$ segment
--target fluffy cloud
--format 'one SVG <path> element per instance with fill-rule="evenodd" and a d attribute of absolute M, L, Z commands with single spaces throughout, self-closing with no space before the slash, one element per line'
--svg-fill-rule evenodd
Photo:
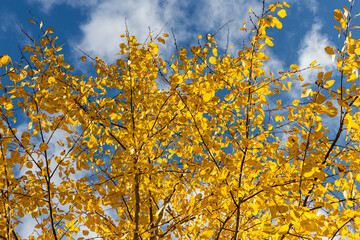
<path fill-rule="evenodd" d="M 88 14 L 87 18 L 80 27 L 83 36 L 77 41 L 80 48 L 91 55 L 99 56 L 108 61 L 113 61 L 120 42 L 121 42 L 120 35 L 126 31 L 125 19 L 131 35 L 135 35 L 140 42 L 144 42 L 147 38 L 150 30 L 158 34 L 166 24 L 165 32 L 170 33 L 173 28 L 177 42 L 196 43 L 198 34 L 214 34 L 230 20 L 234 20 L 225 26 L 216 36 L 220 47 L 225 47 L 228 41 L 227 30 L 229 28 L 229 45 L 241 45 L 246 33 L 237 31 L 248 17 L 248 11 L 251 7 L 255 12 L 260 13 L 262 5 L 259 0 L 249 2 L 244 0 L 229 0 L 225 1 L 211 0 L 201 0 L 197 1 L 187 0 L 180 1 L 174 0 L 131 0 L 127 1 L 117 0 L 80 0 L 76 1 L 68 0 L 27 0 L 27 2 L 41 4 L 43 10 L 49 13 L 57 5 L 65 4 L 74 7 L 80 7 L 86 10 Z M 169 51 L 173 51 L 173 46 L 167 46 Z"/>
<path fill-rule="evenodd" d="M 321 33 L 322 25 L 318 23 L 314 23 L 312 28 L 305 36 L 300 47 L 299 54 L 299 60 L 300 66 L 304 67 L 309 64 L 313 60 L 315 56 L 317 61 L 322 67 L 327 68 L 332 68 L 335 66 L 330 57 L 324 50 L 325 47 L 331 45 L 331 43 L 327 36 L 327 35 Z"/>
<path fill-rule="evenodd" d="M 259 11 L 261 5 L 256 1 L 250 3 L 243 1 L 230 0 L 225 2 L 203 0 L 194 2 L 189 0 L 181 1 L 170 0 L 166 1 L 160 0 L 156 0 L 151 2 L 144 0 L 123 1 L 115 0 L 107 0 L 98 4 L 94 11 L 90 13 L 88 21 L 81 26 L 81 30 L 83 34 L 79 47 L 85 51 L 95 55 L 99 55 L 109 61 L 113 61 L 120 42 L 120 34 L 125 33 L 125 19 L 131 35 L 135 35 L 140 42 L 145 41 L 148 36 L 150 30 L 157 33 L 166 25 L 165 32 L 169 33 L 173 28 L 177 41 L 181 42 L 186 41 L 194 42 L 197 34 L 205 34 L 209 33 L 214 34 L 222 26 L 230 20 L 235 20 L 224 28 L 221 33 L 217 35 L 220 46 L 225 47 L 227 39 L 227 28 L 231 28 L 231 32 L 240 32 L 236 30 L 241 27 L 243 22 L 247 17 L 247 11 L 252 6 L 254 11 Z M 243 35 L 239 34 L 230 35 L 230 45 L 240 44 Z"/>
<path fill-rule="evenodd" d="M 332 62 L 331 58 L 324 50 L 325 46 L 333 45 L 325 34 L 321 33 L 322 24 L 318 23 L 314 23 L 310 31 L 306 34 L 300 46 L 298 53 L 298 64 L 300 68 L 307 68 L 312 61 L 316 60 L 318 64 L 324 68 L 320 70 L 325 72 L 334 70 L 336 65 Z M 302 75 L 304 79 L 304 82 L 298 82 L 297 85 L 301 85 L 305 83 L 314 83 L 316 80 L 318 71 L 305 71 Z"/>
<path fill-rule="evenodd" d="M 90 54 L 98 55 L 106 60 L 111 61 L 115 59 L 115 54 L 119 51 L 120 35 L 126 32 L 126 24 L 128 27 L 130 35 L 135 35 L 140 42 L 144 42 L 149 34 L 149 26 L 151 30 L 158 31 L 165 25 L 165 21 L 163 21 L 158 7 L 160 2 L 154 0 L 153 2 L 137 0 L 133 1 L 125 1 L 109 0 L 103 2 L 96 7 L 94 11 L 90 14 L 89 21 L 81 26 L 81 30 L 83 34 L 79 47 Z"/>
<path fill-rule="evenodd" d="M 306 34 L 300 46 L 298 53 L 298 64 L 300 69 L 308 67 L 312 61 L 316 60 L 318 64 L 323 68 L 315 71 L 310 69 L 302 73 L 302 77 L 304 78 L 304 82 L 295 82 L 294 85 L 295 90 L 291 96 L 291 97 L 295 98 L 299 98 L 303 90 L 300 86 L 306 83 L 313 83 L 317 80 L 317 76 L 320 71 L 325 72 L 334 71 L 336 76 L 336 65 L 331 58 L 323 49 L 327 46 L 335 45 L 329 39 L 327 35 L 321 32 L 322 26 L 320 23 L 314 23 L 310 31 Z M 336 128 L 338 125 L 340 115 L 333 118 L 328 117 L 324 115 L 323 118 L 324 122 L 329 125 L 328 126 Z M 332 101 L 333 105 L 339 109 L 340 107 L 336 100 Z"/>

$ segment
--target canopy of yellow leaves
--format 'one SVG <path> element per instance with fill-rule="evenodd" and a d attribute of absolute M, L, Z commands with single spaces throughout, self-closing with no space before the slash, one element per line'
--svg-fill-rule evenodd
<path fill-rule="evenodd" d="M 273 72 L 264 69 L 266 61 L 272 59 L 266 48 L 277 43 L 267 34 L 270 27 L 281 29 L 289 4 L 279 2 L 267 6 L 248 29 L 244 23 L 242 28 L 252 35 L 235 57 L 223 52 L 212 35 L 198 36 L 199 45 L 179 49 L 171 59 L 163 59 L 158 46 L 167 43 L 168 33 L 142 44 L 127 33 L 121 36 L 126 40 L 120 46 L 116 64 L 109 64 L 97 57 L 80 57 L 84 64 L 91 62 L 95 69 L 94 76 L 78 76 L 62 54 L 52 28 L 48 28 L 41 39 L 23 47 L 25 63 L 13 63 L 8 55 L 1 56 L 1 78 L 10 84 L 1 84 L 0 109 L 0 239 L 21 239 L 17 230 L 23 226 L 24 216 L 30 216 L 38 221 L 34 231 L 29 232 L 28 239 L 87 239 L 94 237 L 101 239 L 318 239 L 343 237 L 349 239 L 360 239 L 359 230 L 360 132 L 360 87 L 358 79 L 360 40 L 352 38 L 350 24 L 353 15 L 346 9 L 334 11 L 334 18 L 339 24 L 336 28 L 345 38 L 343 50 L 330 46 L 323 50 L 333 57 L 338 69 L 334 72 L 319 72 L 316 79 L 304 79 L 301 72 L 321 69 L 314 60 L 305 70 L 293 63 L 287 70 Z M 18 127 L 17 118 L 28 127 Z"/>

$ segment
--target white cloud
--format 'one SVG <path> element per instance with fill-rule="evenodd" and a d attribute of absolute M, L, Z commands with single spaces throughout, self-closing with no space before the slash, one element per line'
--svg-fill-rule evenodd
<path fill-rule="evenodd" d="M 107 0 L 98 4 L 90 14 L 88 21 L 81 26 L 82 36 L 79 47 L 86 52 L 94 55 L 98 55 L 108 61 L 113 61 L 119 48 L 118 46 L 121 40 L 119 36 L 125 32 L 125 18 L 131 35 L 136 36 L 139 42 L 143 42 L 147 37 L 149 33 L 149 28 L 157 33 L 166 25 L 165 32 L 170 33 L 173 28 L 177 41 L 196 42 L 198 34 L 214 33 L 230 19 L 235 21 L 228 25 L 217 35 L 220 47 L 225 47 L 227 39 L 227 28 L 230 28 L 230 45 L 241 45 L 244 34 L 236 30 L 242 27 L 243 21 L 247 19 L 249 7 L 253 7 L 254 11 L 259 12 L 261 5 L 256 1 L 249 3 L 245 1 L 240 2 L 235 0 L 223 1 L 207 1 L 203 0 L 194 2 L 189 0 L 182 1 L 168 0 L 170 1 L 156 0 L 151 2 L 144 0 L 123 1 L 115 0 Z M 174 46 L 169 46 L 166 50 L 171 50 Z M 169 42 L 173 41 L 170 37 Z"/>
<path fill-rule="evenodd" d="M 149 28 L 157 33 L 167 24 L 165 31 L 169 34 L 173 28 L 177 41 L 183 41 L 196 43 L 198 34 L 205 34 L 209 33 L 213 34 L 221 27 L 230 20 L 235 20 L 224 27 L 222 31 L 217 34 L 217 40 L 220 47 L 225 48 L 227 41 L 227 29 L 230 29 L 229 45 L 241 45 L 246 33 L 236 30 L 242 27 L 243 21 L 248 19 L 248 11 L 251 7 L 254 12 L 260 13 L 261 9 L 261 1 L 229 0 L 225 1 L 211 0 L 201 0 L 197 1 L 187 0 L 180 1 L 174 0 L 130 0 L 126 1 L 120 0 L 79 0 L 75 1 L 69 0 L 27 0 L 28 2 L 41 4 L 44 11 L 48 13 L 56 6 L 64 4 L 74 7 L 82 8 L 87 7 L 88 16 L 86 21 L 80 27 L 82 32 L 82 36 L 78 45 L 84 51 L 92 55 L 99 56 L 107 61 L 111 61 L 115 60 L 115 55 L 119 49 L 120 35 L 125 33 L 125 18 L 131 35 L 136 36 L 139 42 L 143 42 L 147 37 L 149 33 Z M 166 46 L 168 51 L 172 51 L 175 46 Z"/>
<path fill-rule="evenodd" d="M 247 1 L 238 1 L 234 0 L 222 1 L 213 0 L 207 1 L 203 0 L 195 2 L 198 4 L 192 3 L 188 1 L 171 1 L 173 2 L 168 9 L 165 16 L 167 21 L 176 31 L 184 32 L 186 38 L 194 37 L 194 31 L 198 34 L 205 34 L 209 33 L 213 34 L 219 30 L 226 23 L 231 20 L 232 22 L 224 27 L 221 32 L 218 33 L 217 38 L 219 38 L 225 43 L 227 35 L 227 30 L 229 27 L 232 39 L 236 33 L 239 33 L 238 29 L 242 27 L 243 21 L 248 19 L 248 12 L 251 7 L 255 12 L 259 13 L 261 5 L 258 1 L 251 1 L 251 3 Z"/>
<path fill-rule="evenodd" d="M 315 59 L 319 65 L 323 67 L 320 71 L 326 72 L 334 70 L 336 66 L 334 62 L 332 62 L 331 58 L 324 50 L 325 46 L 333 45 L 325 34 L 321 33 L 322 24 L 318 23 L 314 23 L 312 28 L 305 36 L 300 46 L 298 53 L 299 54 L 298 59 L 298 64 L 300 69 L 308 67 Z M 309 70 L 302 73 L 302 77 L 304 78 L 304 82 L 298 82 L 294 85 L 298 86 L 306 83 L 313 83 L 317 80 L 317 75 L 318 71 Z"/>
<path fill-rule="evenodd" d="M 248 20 L 249 15 L 248 12 L 251 7 L 253 12 L 255 12 L 258 16 L 261 12 L 261 8 L 262 6 L 259 1 L 242 1 L 240 2 L 235 0 L 223 1 L 218 1 L 214 0 L 205 2 L 201 9 L 199 17 L 200 27 L 201 29 L 210 30 L 212 34 L 219 30 L 224 24 L 230 20 L 234 21 L 227 25 L 216 35 L 216 39 L 220 47 L 225 47 L 227 43 L 227 33 L 229 29 L 229 46 L 237 46 L 233 49 L 237 52 L 237 48 L 242 46 L 243 41 L 250 32 L 239 31 L 238 29 L 242 28 L 244 20 L 247 22 L 246 26 L 251 28 L 251 24 Z"/>
<path fill-rule="evenodd" d="M 270 59 L 264 62 L 264 66 L 263 68 L 268 75 L 269 71 L 269 70 L 273 73 L 275 77 L 278 77 L 278 72 L 283 69 L 285 69 L 284 64 L 284 62 L 279 58 L 276 55 L 271 49 L 272 48 L 268 48 L 267 51 L 269 57 L 270 55 Z"/>
<path fill-rule="evenodd" d="M 80 26 L 83 34 L 79 47 L 86 52 L 91 54 L 98 55 L 106 60 L 111 61 L 115 59 L 115 55 L 119 50 L 119 44 L 121 41 L 120 35 L 126 32 L 125 18 L 130 34 L 136 36 L 139 42 L 144 42 L 149 34 L 149 26 L 152 30 L 159 31 L 165 25 L 165 21 L 161 20 L 160 14 L 159 3 L 157 0 L 152 2 L 140 0 L 128 1 L 109 0 L 101 3 L 96 7 L 95 11 L 90 14 L 90 21 Z"/>
<path fill-rule="evenodd" d="M 293 90 L 289 96 L 295 99 L 295 98 L 300 99 L 301 92 L 305 89 L 300 86 L 306 83 L 314 84 L 317 79 L 318 72 L 325 72 L 334 71 L 333 77 L 336 73 L 336 64 L 332 61 L 330 56 L 325 52 L 324 47 L 334 45 L 329 39 L 327 35 L 321 32 L 322 25 L 318 22 L 313 25 L 311 29 L 305 36 L 300 45 L 298 53 L 298 64 L 301 69 L 308 67 L 312 61 L 316 60 L 322 69 L 317 70 L 309 69 L 305 71 L 301 74 L 305 81 L 301 82 L 297 81 L 293 82 Z M 327 124 L 329 128 L 336 127 L 339 122 L 339 115 L 333 118 L 323 115 L 323 124 Z M 333 100 L 332 103 L 337 109 L 341 109 L 340 108 L 337 102 Z"/>

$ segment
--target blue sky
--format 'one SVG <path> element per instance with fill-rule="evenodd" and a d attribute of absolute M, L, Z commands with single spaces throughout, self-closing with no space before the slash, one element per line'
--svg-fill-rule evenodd
<path fill-rule="evenodd" d="M 229 0 L 225 1 L 213 0 L 203 0 L 197 1 L 185 0 L 181 1 L 171 0 L 127 0 L 80 0 L 76 1 L 68 0 L 1 0 L 0 11 L 0 54 L 7 54 L 13 57 L 19 56 L 18 45 L 23 46 L 25 42 L 25 38 L 16 23 L 18 22 L 30 35 L 37 34 L 37 29 L 28 22 L 28 18 L 32 18 L 31 14 L 39 21 L 43 22 L 45 27 L 54 27 L 56 35 L 60 37 L 60 41 L 66 43 L 64 53 L 68 61 L 74 65 L 78 64 L 81 53 L 74 47 L 77 46 L 94 57 L 98 55 L 108 62 L 114 61 L 121 40 L 119 35 L 125 32 L 125 18 L 131 34 L 136 36 L 141 42 L 145 39 L 150 29 L 157 32 L 165 26 L 164 32 L 170 33 L 173 28 L 177 39 L 181 43 L 190 44 L 195 43 L 197 34 L 214 33 L 229 20 L 234 20 L 216 35 L 219 44 L 225 46 L 228 28 L 230 30 L 230 45 L 240 46 L 245 35 L 237 30 L 248 17 L 247 13 L 250 7 L 255 11 L 259 11 L 262 1 Z M 292 1 L 287 1 L 291 6 L 284 21 L 282 30 L 275 29 L 271 34 L 275 39 L 275 46 L 270 49 L 273 57 L 272 65 L 280 70 L 296 63 L 306 67 L 314 58 L 325 67 L 332 64 L 322 49 L 328 44 L 337 44 L 337 31 L 332 27 L 335 23 L 333 16 L 333 9 L 342 7 L 349 1 L 329 0 L 314 0 Z M 162 50 L 166 54 L 172 54 L 174 49 L 172 43 Z"/>
<path fill-rule="evenodd" d="M 185 46 L 197 43 L 197 36 L 215 32 L 230 20 L 234 20 L 225 26 L 216 36 L 220 48 L 225 47 L 228 29 L 230 33 L 230 44 L 235 46 L 233 54 L 247 37 L 244 32 L 237 31 L 248 18 L 248 11 L 250 7 L 257 13 L 261 8 L 261 1 L 249 0 L 133 0 L 0 0 L 0 55 L 6 54 L 11 56 L 13 60 L 19 59 L 19 51 L 27 42 L 25 35 L 19 29 L 17 22 L 30 36 L 38 36 L 39 29 L 27 21 L 34 16 L 39 22 L 43 21 L 45 29 L 53 26 L 56 35 L 60 38 L 59 43 L 66 43 L 63 52 L 68 63 L 79 68 L 80 74 L 85 73 L 89 70 L 80 60 L 82 54 L 76 47 L 94 57 L 99 56 L 109 63 L 113 63 L 116 58 L 115 54 L 119 51 L 120 35 L 125 33 L 125 18 L 131 35 L 135 35 L 140 42 L 145 40 L 149 32 L 149 28 L 156 33 L 164 28 L 163 32 L 171 34 L 172 28 L 179 46 Z M 306 0 L 296 1 L 288 0 L 291 8 L 287 10 L 288 16 L 283 20 L 283 30 L 274 29 L 269 33 L 274 39 L 274 47 L 268 49 L 272 59 L 266 65 L 274 72 L 287 70 L 291 64 L 297 64 L 301 67 L 306 67 L 315 59 L 327 71 L 335 70 L 335 66 L 330 57 L 324 52 L 324 48 L 329 45 L 341 46 L 343 40 L 337 40 L 338 32 L 332 27 L 336 23 L 333 17 L 333 10 L 337 8 L 342 9 L 344 4 L 348 5 L 348 0 Z M 166 46 L 161 48 L 161 53 L 167 56 L 174 54 L 174 45 L 171 36 Z M 307 72 L 302 75 L 306 82 L 315 82 L 317 73 Z M 294 88 L 299 88 L 298 98 L 301 93 L 300 84 L 294 83 Z M 358 12 L 360 3 L 355 3 L 354 13 Z M 24 233 L 33 227 L 29 224 L 28 229 L 24 228 Z M 267 3 L 276 2 L 267 0 Z M 64 136 L 57 136 L 59 139 Z"/>

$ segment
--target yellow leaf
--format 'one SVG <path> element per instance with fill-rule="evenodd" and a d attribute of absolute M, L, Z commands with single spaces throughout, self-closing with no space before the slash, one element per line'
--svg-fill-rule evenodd
<path fill-rule="evenodd" d="M 26 72 L 23 68 L 21 71 L 20 69 L 20 75 L 19 73 L 20 80 L 21 80 L 25 79 L 27 75 L 27 70 Z"/>
<path fill-rule="evenodd" d="M 52 84 L 56 82 L 56 79 L 53 77 L 49 77 L 48 80 L 49 83 Z"/>
<path fill-rule="evenodd" d="M 305 178 L 309 178 L 309 177 L 313 176 L 316 170 L 316 167 L 312 167 L 310 171 L 304 173 L 303 175 Z"/>
<path fill-rule="evenodd" d="M 340 163 L 336 166 L 338 166 L 338 170 L 341 172 L 343 172 L 347 170 L 347 166 L 345 164 L 341 163 Z"/>
<path fill-rule="evenodd" d="M 333 72 L 331 71 L 326 73 L 325 72 L 324 79 L 324 80 L 328 80 L 332 75 Z"/>
<path fill-rule="evenodd" d="M 40 151 L 43 152 L 47 150 L 49 148 L 47 144 L 45 143 L 41 143 L 40 146 Z"/>
<path fill-rule="evenodd" d="M 289 81 L 287 84 L 288 86 L 288 91 L 290 91 L 292 84 L 293 83 Z"/>
<path fill-rule="evenodd" d="M 316 101 L 315 102 L 319 104 L 323 103 L 326 99 L 326 98 L 323 94 L 319 93 L 316 98 Z"/>
<path fill-rule="evenodd" d="M 274 4 L 270 4 L 269 7 L 268 7 L 271 12 L 274 12 L 276 10 L 276 6 Z"/>
<path fill-rule="evenodd" d="M 350 91 L 353 93 L 355 93 L 357 89 L 356 84 L 353 83 L 351 87 L 350 86 Z"/>
<path fill-rule="evenodd" d="M 29 19 L 29 22 L 33 24 L 36 23 L 31 19 Z"/>
<path fill-rule="evenodd" d="M 164 44 L 165 44 L 165 40 L 160 37 L 158 37 L 158 41 Z"/>
<path fill-rule="evenodd" d="M 342 11 L 338 9 L 334 10 L 334 17 L 336 21 L 340 21 L 342 18 Z"/>
<path fill-rule="evenodd" d="M 241 31 L 243 30 L 247 31 L 246 26 L 246 21 L 243 22 L 243 26 L 241 29 L 237 29 Z"/>
<path fill-rule="evenodd" d="M 85 62 L 86 61 L 86 57 L 84 56 L 82 56 L 81 59 L 81 61 Z"/>
<path fill-rule="evenodd" d="M 24 146 L 25 146 L 29 145 L 30 137 L 31 139 L 31 134 L 28 132 L 23 132 L 21 136 L 21 141 Z"/>
<path fill-rule="evenodd" d="M 273 42 L 269 39 L 271 38 L 266 38 L 265 41 L 266 44 L 271 47 L 274 46 Z"/>
<path fill-rule="evenodd" d="M 280 122 L 283 121 L 283 116 L 276 114 L 274 118 L 276 122 Z"/>
<path fill-rule="evenodd" d="M 202 35 L 198 35 L 198 39 L 202 39 Z"/>
<path fill-rule="evenodd" d="M 165 34 L 164 32 L 163 37 L 169 37 L 169 36 L 166 32 Z"/>
<path fill-rule="evenodd" d="M 278 88 L 274 88 L 272 89 L 276 92 L 274 93 L 280 94 L 280 90 Z"/>
<path fill-rule="evenodd" d="M 211 100 L 212 96 L 212 94 L 210 93 L 205 93 L 203 96 L 204 103 L 205 102 L 207 102 Z"/>
<path fill-rule="evenodd" d="M 280 98 L 278 101 L 277 99 L 276 106 L 279 107 L 280 107 L 282 102 L 282 100 Z"/>
<path fill-rule="evenodd" d="M 216 64 L 217 61 L 215 57 L 211 57 L 210 56 L 209 61 L 211 64 Z"/>
<path fill-rule="evenodd" d="M 308 97 L 311 91 L 311 89 L 306 89 L 302 92 L 301 97 L 301 98 L 305 98 Z"/>
<path fill-rule="evenodd" d="M 318 80 L 321 80 L 323 78 L 324 74 L 324 72 L 319 72 L 317 76 Z"/>
<path fill-rule="evenodd" d="M 297 71 L 299 69 L 298 65 L 294 64 L 293 63 L 290 67 L 293 71 Z"/>
<path fill-rule="evenodd" d="M 285 9 L 281 9 L 277 14 L 279 17 L 283 18 L 287 16 L 286 10 Z"/>
<path fill-rule="evenodd" d="M 33 163 L 30 161 L 28 161 L 26 165 L 27 168 L 31 169 L 33 167 Z"/>
<path fill-rule="evenodd" d="M 54 29 L 51 27 L 49 27 L 46 31 L 46 33 L 54 33 Z"/>
<path fill-rule="evenodd" d="M 11 60 L 9 56 L 8 55 L 4 55 L 2 56 L 0 61 L 2 65 L 6 65 L 9 64 L 10 60 Z"/>
<path fill-rule="evenodd" d="M 310 65 L 311 68 L 313 68 L 313 67 L 317 62 L 315 59 Z"/>
<path fill-rule="evenodd" d="M 203 231 L 202 236 L 207 238 L 208 239 L 213 236 L 214 230 L 210 229 Z"/>
<path fill-rule="evenodd" d="M 307 83 L 305 84 L 304 84 L 300 87 L 306 87 L 311 85 L 311 83 Z"/>
<path fill-rule="evenodd" d="M 351 73 L 353 74 L 350 74 L 346 80 L 346 81 L 351 82 L 355 81 L 357 79 L 357 75 L 355 73 Z"/>
<path fill-rule="evenodd" d="M 288 211 L 288 207 L 285 205 L 281 205 L 277 207 L 278 212 L 283 213 Z"/>
<path fill-rule="evenodd" d="M 278 231 L 278 233 L 282 234 L 287 232 L 289 228 L 289 226 L 288 225 L 284 225 L 280 227 Z"/>
<path fill-rule="evenodd" d="M 273 234 L 275 230 L 276 229 L 272 226 L 264 226 L 262 230 L 264 232 L 268 234 Z"/>
<path fill-rule="evenodd" d="M 217 49 L 215 48 L 211 50 L 213 51 L 212 52 L 215 57 L 217 56 Z"/>
<path fill-rule="evenodd" d="M 272 21 L 272 22 L 278 29 L 282 29 L 283 25 L 282 24 L 278 19 L 279 18 L 274 17 Z"/>
<path fill-rule="evenodd" d="M 325 48 L 326 53 L 330 55 L 334 55 L 335 53 L 332 47 L 328 46 Z"/>
<path fill-rule="evenodd" d="M 330 80 L 326 82 L 324 86 L 324 88 L 328 88 L 332 86 L 334 84 L 335 80 Z"/>
<path fill-rule="evenodd" d="M 20 153 L 16 151 L 12 151 L 11 154 L 11 159 L 17 162 L 20 158 Z"/>
<path fill-rule="evenodd" d="M 295 106 L 299 105 L 300 101 L 297 99 L 292 102 L 293 106 Z"/>

